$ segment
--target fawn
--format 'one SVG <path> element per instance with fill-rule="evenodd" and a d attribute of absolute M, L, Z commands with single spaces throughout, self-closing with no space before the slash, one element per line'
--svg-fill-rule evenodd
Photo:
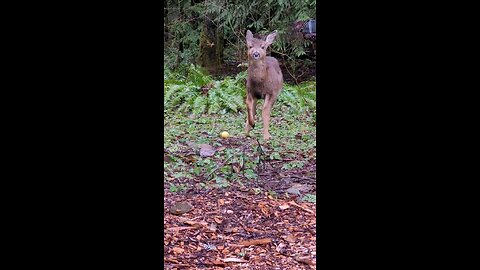
<path fill-rule="evenodd" d="M 266 50 L 268 46 L 272 44 L 276 36 L 276 31 L 269 34 L 265 40 L 254 38 L 252 33 L 249 29 L 246 34 L 246 40 L 248 48 L 248 64 L 246 89 L 247 89 L 246 101 L 247 109 L 247 118 L 245 130 L 247 137 L 252 128 L 254 128 L 255 124 L 256 103 L 257 99 L 265 99 L 262 111 L 263 129 L 263 137 L 265 141 L 271 139 L 269 132 L 269 126 L 271 110 L 273 105 L 281 91 L 283 83 L 283 77 L 278 60 L 272 57 L 266 55 Z"/>

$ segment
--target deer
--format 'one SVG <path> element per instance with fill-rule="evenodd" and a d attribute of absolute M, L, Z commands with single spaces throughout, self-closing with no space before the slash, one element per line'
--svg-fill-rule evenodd
<path fill-rule="evenodd" d="M 265 40 L 254 38 L 251 31 L 247 29 L 246 37 L 246 41 L 248 49 L 248 63 L 246 89 L 246 94 L 247 118 L 245 130 L 246 135 L 249 136 L 249 132 L 254 128 L 255 124 L 256 105 L 257 99 L 264 99 L 263 110 L 262 108 L 263 136 L 264 140 L 270 140 L 271 136 L 269 130 L 270 117 L 272 108 L 276 100 L 282 89 L 283 83 L 283 75 L 278 60 L 273 57 L 266 55 L 266 50 L 273 42 L 277 34 L 276 30 L 268 35 Z"/>

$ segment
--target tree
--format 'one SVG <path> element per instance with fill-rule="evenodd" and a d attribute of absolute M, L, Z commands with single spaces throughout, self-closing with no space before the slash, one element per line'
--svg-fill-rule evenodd
<path fill-rule="evenodd" d="M 222 64 L 223 63 L 224 41 L 223 30 L 217 27 L 211 18 L 211 16 L 205 16 L 204 22 L 203 24 L 199 42 L 200 42 L 198 58 L 197 59 L 197 63 L 211 73 L 215 73 Z"/>
<path fill-rule="evenodd" d="M 255 33 L 265 34 L 274 30 L 278 30 L 278 39 L 272 46 L 272 51 L 283 58 L 283 63 L 294 68 L 303 64 L 297 58 L 305 54 L 305 46 L 311 42 L 295 35 L 294 25 L 296 21 L 315 18 L 316 0 L 301 1 L 297 0 L 256 0 L 250 1 L 228 0 L 166 0 L 165 6 L 169 8 L 165 20 L 169 38 L 166 39 L 165 54 L 167 65 L 171 67 L 177 66 L 182 63 L 196 63 L 209 69 L 218 68 L 226 58 L 245 61 L 245 34 L 247 29 Z"/>

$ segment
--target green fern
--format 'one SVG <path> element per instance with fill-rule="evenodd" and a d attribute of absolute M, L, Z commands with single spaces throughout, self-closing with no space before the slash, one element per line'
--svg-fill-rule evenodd
<path fill-rule="evenodd" d="M 179 111 L 183 113 L 192 113 L 196 115 L 206 113 L 210 114 L 227 113 L 236 113 L 241 111 L 245 111 L 245 103 L 244 103 L 246 92 L 245 86 L 246 72 L 242 72 L 238 74 L 233 78 L 229 77 L 219 81 L 213 81 L 211 77 L 204 75 L 202 70 L 194 66 L 190 66 L 180 71 L 172 72 L 167 72 L 169 80 L 164 82 L 164 100 L 165 112 L 174 111 Z M 279 96 L 277 101 L 280 105 L 289 107 L 292 112 L 304 112 L 308 111 L 312 112 L 316 111 L 316 82 L 307 82 L 299 85 L 284 84 L 283 90 Z M 201 89 L 206 85 L 207 82 L 209 86 L 207 95 L 203 94 Z M 187 74 L 186 78 L 194 80 L 181 79 L 183 74 Z"/>
<path fill-rule="evenodd" d="M 207 99 L 203 96 L 200 95 L 196 97 L 193 103 L 193 106 L 192 113 L 198 115 L 204 113 L 207 107 Z"/>
<path fill-rule="evenodd" d="M 217 93 L 216 91 L 209 91 L 208 98 L 208 113 L 210 114 L 214 113 L 218 113 L 221 107 L 220 98 Z"/>

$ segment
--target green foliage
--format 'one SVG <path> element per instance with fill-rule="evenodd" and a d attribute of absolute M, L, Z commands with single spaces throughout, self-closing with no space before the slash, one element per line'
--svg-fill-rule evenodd
<path fill-rule="evenodd" d="M 304 111 L 306 110 L 315 111 L 316 107 L 316 82 L 314 81 L 312 82 L 305 82 L 299 85 L 291 85 L 285 84 L 283 88 L 282 93 L 279 95 L 278 102 L 299 111 Z"/>
<path fill-rule="evenodd" d="M 245 169 L 245 177 L 252 180 L 253 179 L 257 179 L 257 176 L 255 172 L 251 169 L 247 169 L 246 171 Z"/>
<path fill-rule="evenodd" d="M 227 78 L 221 81 L 215 81 L 196 66 L 190 65 L 188 69 L 182 68 L 178 73 L 166 72 L 168 75 L 164 83 L 164 106 L 166 114 L 171 111 L 190 112 L 195 115 L 199 115 L 203 113 L 216 114 L 224 114 L 228 112 L 237 112 L 243 109 L 244 99 L 244 93 L 243 78 L 245 75 L 241 73 L 234 78 Z"/>
<path fill-rule="evenodd" d="M 245 87 L 247 74 L 246 71 L 238 73 L 235 78 L 229 77 L 222 80 L 214 80 L 209 76 L 199 67 L 192 65 L 182 66 L 174 72 L 168 69 L 165 70 L 164 79 L 164 112 L 167 113 L 177 111 L 184 113 L 191 113 L 195 115 L 200 115 L 204 113 L 213 114 L 218 114 L 233 113 L 245 111 L 245 106 L 244 101 L 246 93 Z M 291 85 L 285 84 L 277 102 L 281 106 L 287 106 L 293 113 L 299 112 L 303 113 L 307 111 L 315 113 L 316 109 L 316 82 L 306 82 L 298 85 Z M 208 89 L 202 92 L 202 88 Z"/>
<path fill-rule="evenodd" d="M 170 184 L 170 189 L 169 187 L 170 192 L 174 192 L 173 193 L 186 190 L 188 188 L 183 184 L 180 185 Z"/>
<path fill-rule="evenodd" d="M 293 24 L 299 20 L 305 20 L 316 17 L 316 0 L 299 1 L 277 0 L 257 0 L 249 1 L 227 0 L 205 0 L 201 1 L 179 0 L 166 0 L 165 5 L 165 17 L 164 32 L 166 33 L 165 56 L 166 65 L 171 68 L 177 67 L 181 64 L 193 63 L 199 49 L 199 29 L 208 19 L 213 18 L 214 27 L 223 31 L 226 47 L 228 54 L 224 56 L 228 59 L 233 59 L 240 61 L 245 58 L 245 33 L 247 29 L 251 30 L 255 33 L 264 34 L 274 30 L 278 31 L 277 39 L 271 46 L 272 50 L 281 54 L 293 73 L 303 61 L 295 58 L 305 54 L 305 47 L 311 43 L 301 38 L 298 32 L 293 31 Z"/>
<path fill-rule="evenodd" d="M 304 201 L 310 202 L 312 203 L 316 203 L 316 195 L 310 194 L 305 195 L 302 199 Z"/>
<path fill-rule="evenodd" d="M 165 42 L 164 47 L 165 63 L 169 68 L 177 67 L 183 64 L 193 63 L 197 53 L 198 49 L 199 31 L 197 31 L 198 25 L 198 14 L 193 10 L 192 1 L 188 0 L 165 0 L 164 15 L 164 30 Z"/>
<path fill-rule="evenodd" d="M 285 163 L 282 167 L 283 170 L 287 170 L 295 168 L 302 168 L 304 166 L 305 162 L 301 161 L 291 161 L 293 162 Z"/>

